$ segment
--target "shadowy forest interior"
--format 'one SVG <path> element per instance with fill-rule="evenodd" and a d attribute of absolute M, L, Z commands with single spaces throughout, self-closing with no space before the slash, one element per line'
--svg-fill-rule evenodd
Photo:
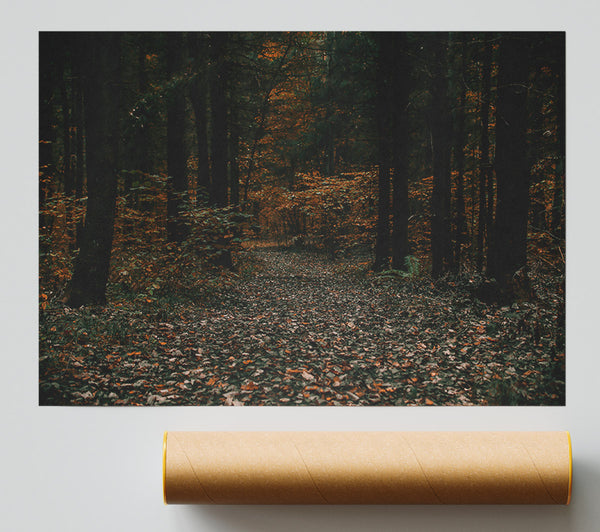
<path fill-rule="evenodd" d="M 565 399 L 565 33 L 362 32 L 39 33 L 39 402 L 47 405 L 564 405 Z"/>

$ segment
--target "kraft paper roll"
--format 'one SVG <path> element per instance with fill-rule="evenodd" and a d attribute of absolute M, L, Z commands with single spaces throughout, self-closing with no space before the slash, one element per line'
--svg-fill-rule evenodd
<path fill-rule="evenodd" d="M 572 469 L 570 435 L 566 432 L 169 432 L 164 435 L 163 482 L 165 503 L 196 504 L 568 504 L 570 500 Z"/>

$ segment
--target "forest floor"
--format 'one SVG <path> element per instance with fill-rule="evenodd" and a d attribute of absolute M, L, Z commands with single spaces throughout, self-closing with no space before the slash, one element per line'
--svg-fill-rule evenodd
<path fill-rule="evenodd" d="M 537 299 L 504 306 L 484 304 L 471 295 L 467 281 L 444 279 L 434 283 L 426 274 L 412 278 L 368 273 L 368 263 L 355 259 L 332 262 L 317 253 L 255 247 L 244 259 L 253 271 L 235 277 L 234 282 L 203 302 L 166 297 L 151 304 L 115 299 L 106 307 L 68 309 L 56 302 L 40 312 L 40 405 L 543 405 L 559 405 L 565 403 L 564 352 L 557 348 L 557 310 L 561 300 L 545 285 L 536 285 Z"/>

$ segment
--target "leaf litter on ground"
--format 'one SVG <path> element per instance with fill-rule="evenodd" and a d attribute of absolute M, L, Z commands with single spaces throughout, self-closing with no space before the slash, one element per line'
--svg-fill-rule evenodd
<path fill-rule="evenodd" d="M 536 302 L 523 301 L 504 307 L 481 303 L 468 292 L 468 282 L 441 280 L 435 283 L 425 275 L 411 281 L 400 277 L 357 273 L 354 263 L 333 263 L 320 254 L 263 248 L 249 252 L 258 266 L 251 275 L 239 276 L 204 302 L 170 299 L 152 301 L 122 300 L 103 308 L 71 309 L 49 303 L 40 313 L 40 404 L 62 405 L 558 405 L 565 403 L 564 354 L 557 339 L 560 335 L 555 296 L 546 288 Z"/>

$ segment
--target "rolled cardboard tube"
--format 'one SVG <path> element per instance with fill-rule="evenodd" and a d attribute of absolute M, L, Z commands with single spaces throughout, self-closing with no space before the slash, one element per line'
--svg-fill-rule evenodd
<path fill-rule="evenodd" d="M 568 504 L 570 500 L 572 472 L 571 444 L 569 432 L 168 432 L 164 435 L 163 458 L 163 483 L 165 503 L 174 504 Z"/>

